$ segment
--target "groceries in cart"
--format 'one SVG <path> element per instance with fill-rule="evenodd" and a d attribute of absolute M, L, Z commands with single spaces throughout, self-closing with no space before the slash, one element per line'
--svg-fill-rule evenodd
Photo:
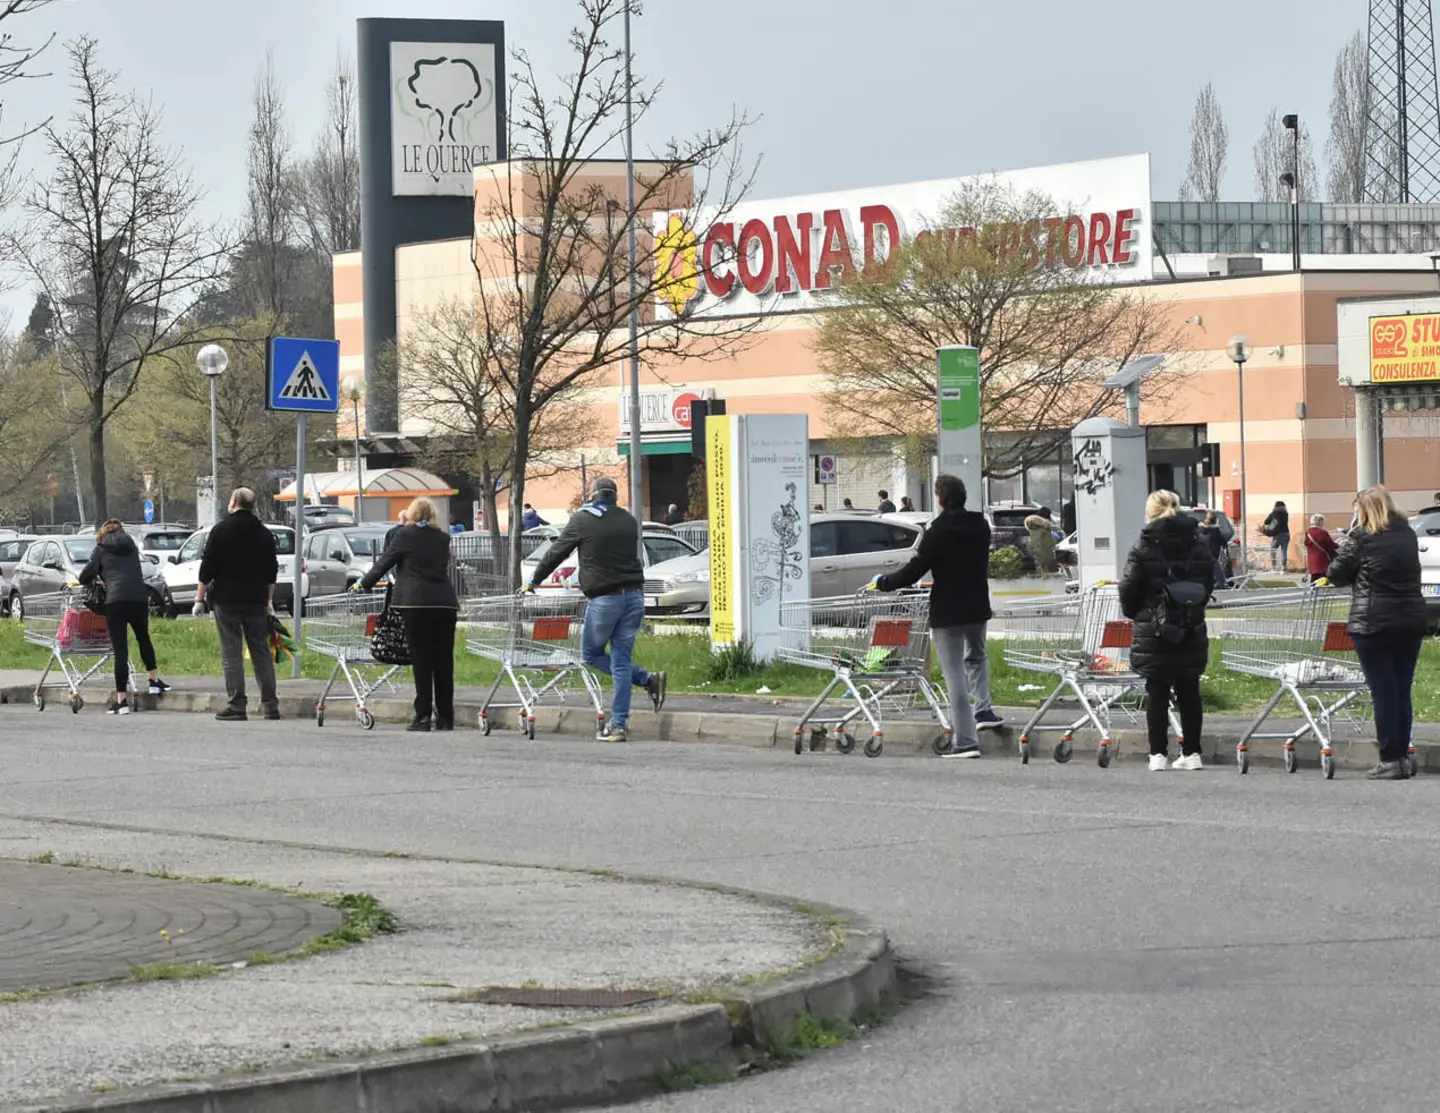
<path fill-rule="evenodd" d="M 47 663 L 33 691 L 34 704 L 38 711 L 46 709 L 46 691 L 62 691 L 67 695 L 71 711 L 77 713 L 84 707 L 81 687 L 105 667 L 112 652 L 106 617 L 87 607 L 84 595 L 77 587 L 57 592 L 33 595 L 26 598 L 23 619 L 23 640 L 47 651 Z M 58 681 L 51 682 L 52 674 L 58 674 Z M 129 683 L 134 687 L 133 672 Z"/>

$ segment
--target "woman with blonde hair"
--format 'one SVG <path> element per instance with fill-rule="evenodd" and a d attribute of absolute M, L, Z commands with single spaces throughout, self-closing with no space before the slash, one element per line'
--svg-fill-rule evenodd
<path fill-rule="evenodd" d="M 1193 516 L 1180 512 L 1179 495 L 1164 490 L 1151 493 L 1146 502 L 1146 524 L 1129 554 L 1119 586 L 1119 600 L 1123 614 L 1134 621 L 1130 666 L 1146 680 L 1149 770 L 1200 770 L 1203 717 L 1199 681 L 1210 659 L 1204 612 L 1215 586 L 1216 564 Z M 1169 725 L 1168 716 L 1172 693 L 1180 713 L 1182 756 L 1168 764 Z"/>
<path fill-rule="evenodd" d="M 100 526 L 96 536 L 96 544 L 87 563 L 78 576 L 80 583 L 88 585 L 98 580 L 106 590 L 103 607 L 111 642 L 114 670 L 115 689 L 107 704 L 106 713 L 124 715 L 134 710 L 127 698 L 129 670 L 128 632 L 133 627 L 142 661 L 149 674 L 149 693 L 159 695 L 170 689 L 158 676 L 156 655 L 148 629 L 149 590 L 144 580 L 139 549 L 118 519 L 109 519 Z"/>
<path fill-rule="evenodd" d="M 394 529 L 383 552 L 356 587 L 367 592 L 392 568 L 397 571 L 390 604 L 402 614 L 415 680 L 415 719 L 407 729 L 415 732 L 452 730 L 454 725 L 454 642 L 459 602 L 449 577 L 450 536 L 437 517 L 435 507 L 428 498 L 416 498 L 405 511 L 404 524 Z"/>
<path fill-rule="evenodd" d="M 1417 535 L 1395 506 L 1386 488 L 1377 484 L 1356 495 L 1357 522 L 1330 563 L 1326 579 L 1336 586 L 1351 586 L 1352 595 L 1347 626 L 1372 694 L 1380 762 L 1366 775 L 1375 780 L 1402 780 L 1411 775 L 1409 752 L 1413 720 L 1412 687 L 1426 623 Z"/>

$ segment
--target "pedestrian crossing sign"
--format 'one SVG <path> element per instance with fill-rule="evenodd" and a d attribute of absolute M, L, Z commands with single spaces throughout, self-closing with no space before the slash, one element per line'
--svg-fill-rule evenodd
<path fill-rule="evenodd" d="M 270 341 L 267 356 L 267 408 L 274 411 L 333 413 L 339 409 L 339 344 L 337 340 L 273 337 Z"/>

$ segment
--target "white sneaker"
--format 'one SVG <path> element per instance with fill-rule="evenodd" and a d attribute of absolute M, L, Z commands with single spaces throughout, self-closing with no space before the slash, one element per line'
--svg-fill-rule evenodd
<path fill-rule="evenodd" d="M 1168 765 L 1166 756 L 1162 754 L 1152 754 L 1149 758 L 1149 771 L 1153 772 L 1158 771 L 1167 771 Z"/>
<path fill-rule="evenodd" d="M 1202 756 L 1198 753 L 1189 755 L 1178 758 L 1171 764 L 1171 768 L 1177 770 L 1199 770 L 1203 768 Z"/>

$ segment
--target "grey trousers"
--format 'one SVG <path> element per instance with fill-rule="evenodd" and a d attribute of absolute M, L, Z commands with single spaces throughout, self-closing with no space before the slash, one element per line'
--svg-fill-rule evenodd
<path fill-rule="evenodd" d="M 963 747 L 978 745 L 978 733 L 974 713 L 991 709 L 988 660 L 985 645 L 986 623 L 959 626 L 932 628 L 931 637 L 947 688 L 956 745 Z M 975 707 L 970 706 L 972 692 L 975 699 Z"/>
<path fill-rule="evenodd" d="M 245 605 L 241 606 L 216 606 L 213 611 L 217 627 L 228 706 L 235 710 L 245 711 L 247 703 L 244 666 L 244 648 L 248 646 L 256 680 L 260 690 L 260 703 L 266 709 L 278 708 L 276 677 L 269 642 L 268 608 L 264 605 Z"/>

